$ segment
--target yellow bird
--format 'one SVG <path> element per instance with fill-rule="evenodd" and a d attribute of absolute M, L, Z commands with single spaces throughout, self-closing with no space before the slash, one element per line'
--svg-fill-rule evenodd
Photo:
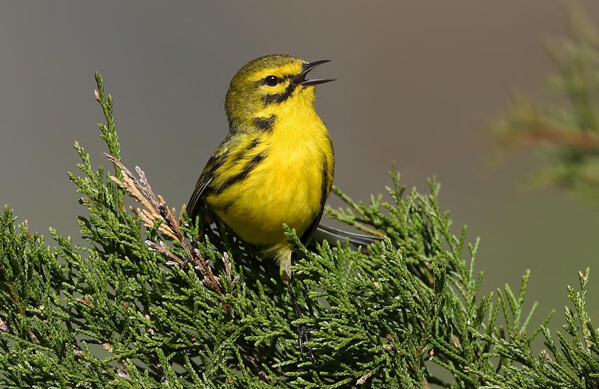
<path fill-rule="evenodd" d="M 294 229 L 304 244 L 308 243 L 320 221 L 325 202 L 329 195 L 334 176 L 334 155 L 332 141 L 327 129 L 315 110 L 315 86 L 334 79 L 307 79 L 307 74 L 317 66 L 330 61 L 326 60 L 307 62 L 296 57 L 278 54 L 260 57 L 243 66 L 232 79 L 225 99 L 225 108 L 229 123 L 229 133 L 207 163 L 197 183 L 188 205 L 188 213 L 193 220 L 202 212 L 213 213 L 236 233 L 243 241 L 263 247 L 265 256 L 274 258 L 279 262 L 281 279 L 289 286 L 293 245 L 284 233 L 284 223 Z"/>

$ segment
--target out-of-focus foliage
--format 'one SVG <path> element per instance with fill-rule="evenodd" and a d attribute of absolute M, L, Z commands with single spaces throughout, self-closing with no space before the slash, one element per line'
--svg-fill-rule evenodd
<path fill-rule="evenodd" d="M 493 134 L 502 152 L 518 149 L 527 148 L 540 149 L 542 156 L 546 162 L 543 170 L 532 176 L 531 183 L 535 186 L 553 186 L 564 187 L 575 191 L 588 199 L 599 202 L 599 34 L 576 1 L 565 1 L 564 4 L 568 14 L 567 37 L 545 40 L 544 47 L 558 70 L 547 79 L 548 88 L 558 95 L 558 103 L 554 104 L 538 102 L 529 97 L 519 94 L 513 97 L 508 112 L 493 123 Z"/>

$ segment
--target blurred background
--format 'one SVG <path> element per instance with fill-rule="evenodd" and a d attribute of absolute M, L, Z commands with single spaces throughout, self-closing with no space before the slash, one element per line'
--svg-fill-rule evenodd
<path fill-rule="evenodd" d="M 485 274 L 482 289 L 487 293 L 507 283 L 519 291 L 520 278 L 528 268 L 533 272 L 528 291 L 528 307 L 536 300 L 541 301 L 533 324 L 538 324 L 553 307 L 558 311 L 551 327 L 556 330 L 563 322 L 563 307 L 568 303 L 566 285 L 578 286 L 577 271 L 592 267 L 588 305 L 596 324 L 599 319 L 599 249 L 599 210 L 568 191 L 553 189 L 534 191 L 526 190 L 525 179 L 543 164 L 530 152 L 514 152 L 501 164 L 489 168 L 495 148 L 489 129 L 490 121 L 506 111 L 510 94 L 516 90 L 541 99 L 557 99 L 544 89 L 545 76 L 556 70 L 540 44 L 542 38 L 564 36 L 567 16 L 558 1 L 530 0 L 423 2 L 372 1 L 366 2 L 326 1 L 279 2 L 274 0 L 254 2 L 137 2 L 1 2 L 0 11 L 0 202 L 13 208 L 20 221 L 28 219 L 30 228 L 47 236 L 50 225 L 64 235 L 78 236 L 77 216 L 86 212 L 65 172 L 77 172 L 78 156 L 72 146 L 76 140 L 91 153 L 93 166 L 110 165 L 100 154 L 106 150 L 95 124 L 104 120 L 93 96 L 95 70 L 103 75 L 107 92 L 113 96 L 124 163 L 131 168 L 138 165 L 144 169 L 155 191 L 177 208 L 188 200 L 202 167 L 228 131 L 222 103 L 231 78 L 241 66 L 258 55 L 288 53 L 307 60 L 332 59 L 331 63 L 318 68 L 315 75 L 336 78 L 336 82 L 318 87 L 317 109 L 332 134 L 337 158 L 335 183 L 355 199 L 367 201 L 371 193 L 381 193 L 390 182 L 388 171 L 394 161 L 406 186 L 428 193 L 427 178 L 436 176 L 442 185 L 440 207 L 450 210 L 457 234 L 462 225 L 467 225 L 469 240 L 482 239 L 476 267 Z M 581 5 L 595 25 L 599 27 L 599 1 L 582 0 Z M 328 204 L 341 205 L 333 197 Z"/>

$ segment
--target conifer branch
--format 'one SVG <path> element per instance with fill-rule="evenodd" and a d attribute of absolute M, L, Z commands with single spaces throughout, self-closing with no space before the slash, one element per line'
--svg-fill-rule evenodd
<path fill-rule="evenodd" d="M 111 154 L 103 153 L 122 173 L 122 181 L 113 176 L 109 178 L 144 207 L 132 209 L 136 215 L 140 217 L 146 227 L 152 228 L 157 224 L 159 231 L 179 243 L 185 252 L 186 259 L 178 258 L 163 242 L 157 243 L 150 240 L 145 240 L 148 247 L 153 250 L 161 253 L 170 259 L 171 263 L 184 267 L 191 262 L 195 269 L 199 270 L 204 278 L 204 285 L 220 295 L 222 294 L 222 286 L 219 279 L 214 275 L 210 266 L 197 249 L 191 249 L 187 242 L 184 234 L 181 229 L 182 216 L 175 218 L 175 210 L 168 207 L 162 196 L 154 193 L 142 169 L 137 166 L 135 168 L 139 179 L 124 165 Z"/>

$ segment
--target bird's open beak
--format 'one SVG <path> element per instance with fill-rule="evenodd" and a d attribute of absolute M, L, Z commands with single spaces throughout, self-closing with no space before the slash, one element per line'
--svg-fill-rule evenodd
<path fill-rule="evenodd" d="M 314 68 L 322 64 L 330 62 L 330 60 L 320 60 L 314 61 L 303 65 L 302 70 L 298 75 L 293 78 L 292 83 L 295 85 L 307 86 L 316 85 L 328 82 L 334 81 L 336 79 L 312 79 L 306 80 L 306 75 Z"/>

